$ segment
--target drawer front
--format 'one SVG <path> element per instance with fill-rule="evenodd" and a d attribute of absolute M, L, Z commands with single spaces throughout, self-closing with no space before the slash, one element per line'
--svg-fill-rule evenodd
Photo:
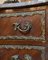
<path fill-rule="evenodd" d="M 15 40 L 13 39 L 18 40 L 16 39 L 21 40 L 21 39 L 24 40 L 45 40 L 45 11 L 33 11 L 31 12 L 21 12 L 15 13 L 11 13 L 7 14 L 9 13 L 4 14 L 0 14 L 0 39 L 4 39 L 2 40 L 8 39 Z"/>
<path fill-rule="evenodd" d="M 23 45 L 0 45 L 0 60 L 45 60 L 45 47 L 39 46 L 31 46 L 25 45 L 27 46 Z"/>

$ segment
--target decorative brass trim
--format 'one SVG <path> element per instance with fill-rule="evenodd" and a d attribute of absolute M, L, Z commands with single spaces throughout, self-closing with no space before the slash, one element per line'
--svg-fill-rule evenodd
<path fill-rule="evenodd" d="M 4 39 L 9 40 L 9 39 L 14 40 L 14 39 L 17 40 L 22 40 L 20 39 L 25 40 L 30 40 L 28 39 L 33 40 L 45 40 L 45 11 L 44 10 L 42 11 L 38 11 L 26 12 L 21 12 L 15 13 L 11 13 L 7 14 L 9 13 L 5 14 L 0 14 L 0 18 L 4 17 L 8 17 L 17 16 L 27 16 L 34 15 L 38 14 L 41 15 L 41 22 L 42 26 L 41 27 L 41 31 L 42 33 L 40 37 L 28 36 L 0 36 L 1 41 L 2 40 L 6 40 Z"/>
<path fill-rule="evenodd" d="M 45 60 L 45 47 L 41 46 L 33 46 L 29 45 L 31 46 L 27 45 L 0 45 L 0 48 L 4 48 L 9 49 L 9 48 L 14 49 L 22 49 L 20 50 L 25 49 L 30 49 L 28 50 L 32 49 L 36 49 L 42 52 L 41 53 L 42 60 Z"/>
<path fill-rule="evenodd" d="M 0 36 L 0 39 L 5 40 L 10 40 L 8 39 L 15 40 L 20 40 L 18 39 L 23 40 L 21 39 L 26 40 L 33 40 L 31 39 L 36 40 L 45 40 L 45 36 L 43 39 L 43 37 L 39 37 L 27 36 Z"/>
<path fill-rule="evenodd" d="M 26 12 L 22 12 L 10 13 L 0 13 L 0 17 L 7 17 L 18 16 L 29 16 L 37 14 L 42 15 L 43 14 L 44 16 L 45 12 L 44 10 L 42 11 L 38 11 Z"/>

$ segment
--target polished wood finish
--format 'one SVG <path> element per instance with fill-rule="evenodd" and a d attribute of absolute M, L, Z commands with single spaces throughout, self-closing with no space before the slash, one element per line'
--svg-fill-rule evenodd
<path fill-rule="evenodd" d="M 38 37 L 41 35 L 41 23 L 40 25 L 41 21 L 40 22 L 41 18 L 40 17 L 42 16 L 38 15 L 33 15 L 35 16 L 31 16 L 23 17 L 22 16 L 16 17 L 8 17 L 0 18 L 0 29 L 1 27 L 0 32 L 0 36 L 16 36 L 14 35 L 20 36 L 24 36 L 22 35 L 28 36 L 32 36 L 30 35 Z M 29 20 L 30 24 L 32 24 L 32 28 L 30 32 L 29 30 L 29 34 L 28 32 L 24 33 L 26 32 L 23 33 L 18 31 L 19 30 L 15 31 L 14 32 L 14 28 L 13 24 L 17 22 L 19 22 L 22 26 L 21 27 L 23 27 L 26 21 L 27 23 Z M 35 20 L 37 19 L 37 21 Z M 36 16 L 36 19 L 35 18 Z M 13 20 L 14 20 L 14 21 L 13 22 Z M 22 20 L 23 20 L 23 21 L 22 22 Z M 34 23 L 35 23 L 35 24 L 34 25 Z M 37 27 L 37 25 L 38 25 L 38 26 Z M 7 28 L 6 29 L 6 27 L 7 27 Z M 22 28 L 22 29 L 23 29 L 24 28 Z M 38 30 L 37 31 L 37 29 L 38 29 Z"/>
<path fill-rule="evenodd" d="M 2 47 L 3 48 L 0 47 L 0 56 L 0 60 L 11 60 L 11 57 L 18 54 L 19 56 L 20 54 L 20 59 L 22 60 L 26 60 L 23 58 L 24 54 L 28 54 L 32 56 L 32 60 L 44 60 L 48 60 L 48 5 L 46 4 L 42 6 L 38 5 L 39 6 L 33 6 L 32 8 L 32 4 L 30 7 L 23 7 L 23 9 L 20 5 L 21 8 L 9 8 L 11 9 L 7 8 L 6 9 L 2 8 L 2 10 L 0 7 L 0 14 L 6 14 L 11 13 L 15 13 L 19 12 L 17 13 L 22 12 L 27 12 L 40 11 L 45 11 L 45 19 L 44 17 L 45 21 L 45 40 L 35 40 L 37 39 L 33 40 L 34 39 L 30 40 L 31 39 L 27 40 L 8 40 L 10 39 L 6 40 L 0 40 L 0 45 L 1 47 L 1 45 L 5 45 L 8 46 L 6 45 L 11 45 L 16 46 L 14 45 L 19 45 L 24 46 L 22 45 L 27 46 L 25 45 L 31 46 L 35 46 L 35 47 L 31 49 L 27 49 L 28 47 L 25 49 L 21 49 L 13 48 L 9 47 L 11 48 L 4 47 L 6 46 Z M 38 37 L 40 36 L 42 32 L 41 31 L 41 27 L 42 27 L 40 19 L 41 21 L 41 19 L 39 14 L 37 14 L 33 16 L 29 16 L 23 17 L 22 16 L 16 17 L 17 16 L 13 17 L 0 17 L 0 29 L 1 27 L 0 32 L 0 36 L 10 36 L 8 35 L 13 36 L 17 35 L 20 36 L 22 35 L 23 37 L 23 35 L 28 36 L 32 35 Z M 25 21 L 24 23 L 24 19 L 28 21 L 32 21 L 30 22 L 32 23 L 34 28 L 33 33 L 31 29 L 30 34 L 29 32 L 25 33 L 25 34 L 18 31 L 19 30 L 16 31 L 15 32 L 13 28 L 15 28 L 11 25 L 14 25 L 12 24 L 18 21 L 19 23 L 21 19 L 21 24 L 24 25 Z M 41 55 L 42 56 L 43 55 L 45 56 L 44 59 L 42 59 Z M 30 48 L 30 47 L 29 46 L 29 48 Z M 42 53 L 43 51 L 43 54 Z M 44 54 L 44 53 L 45 53 L 46 54 Z"/>

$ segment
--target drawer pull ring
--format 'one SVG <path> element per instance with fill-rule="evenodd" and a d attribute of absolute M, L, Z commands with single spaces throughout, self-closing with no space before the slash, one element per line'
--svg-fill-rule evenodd
<path fill-rule="evenodd" d="M 24 27 L 21 27 L 21 24 L 16 22 L 16 23 L 13 24 L 15 32 L 18 28 L 18 30 L 24 33 L 25 32 L 27 32 L 31 30 L 32 26 L 33 25 L 29 22 L 24 22 L 26 23 L 22 26 Z"/>

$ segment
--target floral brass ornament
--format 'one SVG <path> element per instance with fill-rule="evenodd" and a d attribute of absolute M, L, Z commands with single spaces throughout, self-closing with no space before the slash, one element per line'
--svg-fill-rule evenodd
<path fill-rule="evenodd" d="M 19 55 L 15 55 L 11 57 L 11 60 L 19 60 Z"/>
<path fill-rule="evenodd" d="M 23 33 L 26 33 L 31 30 L 32 26 L 31 22 L 26 21 L 28 22 L 25 21 L 24 25 L 23 23 L 23 27 L 22 27 L 21 23 L 17 22 L 13 24 L 15 32 L 17 30 L 18 30 Z"/>
<path fill-rule="evenodd" d="M 28 55 L 30 54 L 25 54 L 24 56 L 20 58 L 20 56 L 19 55 L 15 55 L 11 57 L 11 60 L 32 60 L 32 56 Z"/>
<path fill-rule="evenodd" d="M 32 60 L 32 56 L 28 55 L 30 54 L 25 54 L 24 57 L 25 60 Z"/>

